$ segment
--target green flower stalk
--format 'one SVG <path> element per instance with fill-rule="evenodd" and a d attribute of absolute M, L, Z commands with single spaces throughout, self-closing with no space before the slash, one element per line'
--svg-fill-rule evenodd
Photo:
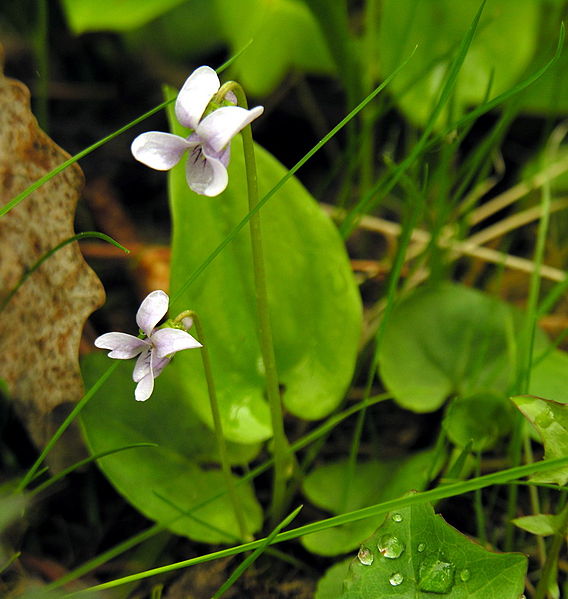
<path fill-rule="evenodd" d="M 149 132 L 141 134 L 132 143 L 132 153 L 137 160 L 157 170 L 169 170 L 179 162 L 185 153 L 189 153 L 186 165 L 186 177 L 189 187 L 198 194 L 215 197 L 224 191 L 228 183 L 227 167 L 230 157 L 230 141 L 237 133 L 242 132 L 245 161 L 250 217 L 250 228 L 259 342 L 266 375 L 266 386 L 273 430 L 275 470 L 271 511 L 272 521 L 277 523 L 284 513 L 286 481 L 291 473 L 291 455 L 284 431 L 281 400 L 272 337 L 268 301 L 260 213 L 255 210 L 259 201 L 254 147 L 250 123 L 263 113 L 263 107 L 259 106 L 249 110 L 245 93 L 239 84 L 231 81 L 221 86 L 216 72 L 208 66 L 202 66 L 195 70 L 185 82 L 176 99 L 175 108 L 176 117 L 181 124 L 192 131 L 187 138 L 165 132 Z"/>
<path fill-rule="evenodd" d="M 242 134 L 247 182 L 249 212 L 252 213 L 249 221 L 258 324 L 259 342 L 266 375 L 266 388 L 273 430 L 274 472 L 271 517 L 272 522 L 279 521 L 285 510 L 285 501 L 286 481 L 290 477 L 292 468 L 292 456 L 284 430 L 282 408 L 270 320 L 260 211 L 255 211 L 259 199 L 256 166 L 251 125 L 243 127 Z M 248 110 L 247 98 L 240 84 L 230 81 L 221 87 L 214 100 L 220 101 L 228 95 L 234 94 L 238 103 L 243 109 Z"/>

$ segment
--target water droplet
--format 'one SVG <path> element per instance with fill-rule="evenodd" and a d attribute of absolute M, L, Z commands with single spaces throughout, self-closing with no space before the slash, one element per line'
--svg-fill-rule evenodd
<path fill-rule="evenodd" d="M 460 573 L 460 578 L 463 582 L 467 582 L 470 579 L 471 575 L 470 570 L 468 569 L 463 569 Z"/>
<path fill-rule="evenodd" d="M 390 534 L 384 534 L 379 540 L 377 546 L 380 553 L 385 557 L 391 559 L 395 559 L 399 557 L 404 552 L 405 548 L 405 544 L 399 539 L 395 536 Z"/>
<path fill-rule="evenodd" d="M 554 415 L 548 406 L 547 408 L 538 414 L 535 418 L 535 423 L 542 428 L 547 428 L 553 424 L 555 419 L 554 420 Z"/>
<path fill-rule="evenodd" d="M 392 520 L 397 523 L 402 522 L 403 518 L 402 514 L 401 514 L 397 512 L 392 515 Z"/>
<path fill-rule="evenodd" d="M 366 547 L 362 546 L 358 553 L 358 558 L 361 564 L 368 566 L 372 564 L 374 560 L 374 556 L 371 550 Z"/>
<path fill-rule="evenodd" d="M 455 569 L 455 565 L 449 561 L 441 552 L 426 555 L 419 567 L 418 586 L 420 590 L 428 592 L 439 593 L 449 593 L 454 585 Z"/>
<path fill-rule="evenodd" d="M 417 551 L 420 553 L 424 551 L 425 547 L 425 544 L 423 543 L 419 543 L 417 547 Z"/>
<path fill-rule="evenodd" d="M 393 586 L 398 586 L 404 581 L 404 577 L 398 572 L 396 572 L 391 575 L 389 579 L 389 583 Z"/>

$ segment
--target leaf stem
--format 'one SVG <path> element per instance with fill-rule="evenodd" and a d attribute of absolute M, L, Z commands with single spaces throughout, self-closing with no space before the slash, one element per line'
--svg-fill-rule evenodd
<path fill-rule="evenodd" d="M 260 349 L 265 371 L 267 396 L 270 410 L 273 433 L 274 471 L 271 513 L 271 520 L 274 525 L 278 523 L 284 512 L 286 481 L 290 472 L 291 454 L 283 423 L 283 416 L 270 319 L 260 211 L 256 210 L 259 198 L 255 156 L 252 130 L 250 124 L 242 130 L 243 148 L 245 162 L 250 219 L 249 223 L 251 244 L 258 327 Z M 244 90 L 238 83 L 231 81 L 222 86 L 215 99 L 223 99 L 229 90 L 235 94 L 239 106 L 248 109 L 248 103 Z"/>
<path fill-rule="evenodd" d="M 202 344 L 201 350 L 202 362 L 207 385 L 209 398 L 215 433 L 217 440 L 222 471 L 224 476 L 230 500 L 232 504 L 235 517 L 242 539 L 248 542 L 253 539 L 247 529 L 242 505 L 235 485 L 229 460 L 227 447 L 222 425 L 221 417 L 216 392 L 209 354 L 208 348 L 202 324 L 197 313 L 192 310 L 186 310 L 177 316 L 173 321 L 174 324 L 181 323 L 184 318 L 191 318 L 195 326 L 198 339 Z"/>

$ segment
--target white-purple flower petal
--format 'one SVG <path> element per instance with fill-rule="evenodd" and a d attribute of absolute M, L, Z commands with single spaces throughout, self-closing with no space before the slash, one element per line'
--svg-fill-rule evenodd
<path fill-rule="evenodd" d="M 226 167 L 229 156 L 229 150 L 228 146 L 224 151 L 218 153 L 213 150 L 201 145 L 197 145 L 191 153 L 186 164 L 186 179 L 189 187 L 198 194 L 213 197 L 218 195 L 224 191 L 228 183 L 228 175 Z"/>
<path fill-rule="evenodd" d="M 157 358 L 162 358 L 169 356 L 180 350 L 202 347 L 202 345 L 190 334 L 180 329 L 166 328 L 156 330 L 152 335 L 152 343 L 155 349 Z"/>
<path fill-rule="evenodd" d="M 155 347 L 148 354 L 144 356 L 144 360 L 138 359 L 133 375 L 133 379 L 138 383 L 135 392 L 135 399 L 138 401 L 146 401 L 151 395 L 154 388 L 154 379 L 158 377 L 166 366 L 170 363 L 171 359 L 166 357 L 157 359 Z"/>
<path fill-rule="evenodd" d="M 149 343 L 145 340 L 133 336 L 129 334 L 118 332 L 111 332 L 102 335 L 97 338 L 94 343 L 96 347 L 111 350 L 107 356 L 117 359 L 129 359 L 134 357 L 149 347 Z"/>
<path fill-rule="evenodd" d="M 169 302 L 169 297 L 163 290 L 157 290 L 150 293 L 144 300 L 140 306 L 136 316 L 136 321 L 140 329 L 149 337 L 151 337 L 153 330 L 156 325 L 167 313 Z"/>
<path fill-rule="evenodd" d="M 140 379 L 136 387 L 135 392 L 135 397 L 136 401 L 146 401 L 151 395 L 153 391 L 154 387 L 154 376 L 150 370 L 144 377 Z"/>
<path fill-rule="evenodd" d="M 151 371 L 150 363 L 152 347 L 149 345 L 146 351 L 142 352 L 138 358 L 135 364 L 132 377 L 134 382 L 138 382 Z"/>
<path fill-rule="evenodd" d="M 147 166 L 156 170 L 168 170 L 174 167 L 180 160 L 184 153 L 188 148 L 188 144 L 187 140 L 177 135 L 163 132 L 152 131 L 137 136 L 132 143 L 131 150 L 134 157 L 139 161 Z"/>
<path fill-rule="evenodd" d="M 249 110 L 236 106 L 226 106 L 218 109 L 206 116 L 199 124 L 196 130 L 197 135 L 209 146 L 219 153 L 230 141 L 240 131 L 263 113 L 264 108 L 259 106 Z"/>
<path fill-rule="evenodd" d="M 136 321 L 138 325 L 146 335 L 146 339 L 141 339 L 128 334 L 117 332 L 106 333 L 96 339 L 95 346 L 112 351 L 108 354 L 111 358 L 126 359 L 138 356 L 133 371 L 132 378 L 137 384 L 135 395 L 136 401 L 144 401 L 149 398 L 154 388 L 154 379 L 159 376 L 165 367 L 171 360 L 174 353 L 186 349 L 201 347 L 200 343 L 186 331 L 170 327 L 155 330 L 156 325 L 167 312 L 169 301 L 168 295 L 164 291 L 158 290 L 149 294 L 142 302 L 136 316 Z"/>
<path fill-rule="evenodd" d="M 187 79 L 181 89 L 177 97 L 175 105 L 175 111 L 178 121 L 184 126 L 195 130 L 207 106 L 220 87 L 220 81 L 215 71 L 207 66 L 202 66 L 195 70 Z"/>
<path fill-rule="evenodd" d="M 152 368 L 153 378 L 157 378 L 168 364 L 171 362 L 171 358 L 167 357 L 161 358 L 157 358 L 155 351 L 152 360 Z"/>

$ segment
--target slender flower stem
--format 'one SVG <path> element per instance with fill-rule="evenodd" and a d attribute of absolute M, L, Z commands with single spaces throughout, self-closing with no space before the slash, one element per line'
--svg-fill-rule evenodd
<path fill-rule="evenodd" d="M 249 209 L 252 214 L 249 222 L 251 243 L 260 349 L 265 369 L 267 395 L 270 409 L 273 432 L 274 472 L 271 517 L 272 523 L 278 523 L 284 512 L 286 482 L 291 470 L 291 453 L 284 429 L 281 400 L 273 344 L 269 310 L 263 247 L 260 212 L 255 210 L 258 203 L 258 186 L 251 125 L 247 125 L 242 131 L 243 147 L 245 162 Z M 243 88 L 232 80 L 221 87 L 215 98 L 221 101 L 230 90 L 235 94 L 239 106 L 248 109 L 248 103 Z"/>
<path fill-rule="evenodd" d="M 248 532 L 241 502 L 234 481 L 228 456 L 227 446 L 223 432 L 222 424 L 208 349 L 202 325 L 196 312 L 191 310 L 187 310 L 178 315 L 173 321 L 173 325 L 181 323 L 186 318 L 191 318 L 195 327 L 197 336 L 202 345 L 201 349 L 201 353 L 204 372 L 207 384 L 214 427 L 217 440 L 222 470 L 225 480 L 230 500 L 232 504 L 235 517 L 243 540 L 248 541 L 252 540 L 252 536 Z"/>

